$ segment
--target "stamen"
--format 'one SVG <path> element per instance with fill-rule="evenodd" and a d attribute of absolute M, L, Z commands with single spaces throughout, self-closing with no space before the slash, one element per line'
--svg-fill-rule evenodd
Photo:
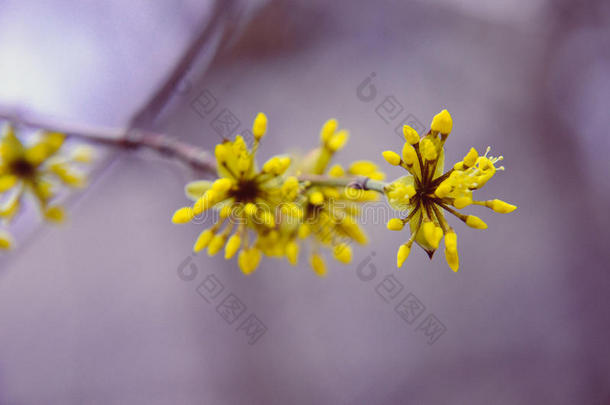
<path fill-rule="evenodd" d="M 397 255 L 397 268 L 401 268 L 404 263 L 409 256 L 411 247 L 422 225 L 423 219 L 423 211 L 414 232 L 412 232 L 410 237 L 406 243 L 400 246 Z"/>
<path fill-rule="evenodd" d="M 443 203 L 438 204 L 444 209 L 458 218 L 465 223 L 466 223 L 467 219 L 467 216 L 456 211 L 451 208 Z"/>
<path fill-rule="evenodd" d="M 420 204 L 417 204 L 416 208 L 413 209 L 406 217 L 402 219 L 403 223 L 406 223 L 410 221 L 417 213 L 420 209 Z"/>
<path fill-rule="evenodd" d="M 436 206 L 437 205 L 432 205 L 433 210 L 436 217 L 444 234 L 446 234 L 451 228 L 446 221 L 442 213 Z"/>

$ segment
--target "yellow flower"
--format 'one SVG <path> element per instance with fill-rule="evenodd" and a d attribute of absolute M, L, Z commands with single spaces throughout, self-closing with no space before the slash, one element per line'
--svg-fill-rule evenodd
<path fill-rule="evenodd" d="M 298 235 L 301 242 L 309 241 L 311 245 L 309 262 L 316 275 L 322 276 L 326 275 L 326 266 L 320 252 L 320 248 L 324 247 L 332 250 L 334 258 L 343 263 L 350 263 L 352 256 L 351 244 L 355 242 L 359 244 L 367 244 L 367 238 L 357 221 L 362 203 L 377 200 L 378 196 L 374 191 L 355 190 L 344 185 L 319 184 L 314 180 L 303 182 L 298 203 L 303 209 L 303 219 L 292 232 L 284 232 L 288 241 L 292 235 Z M 385 176 L 374 163 L 367 161 L 355 161 L 346 170 L 338 164 L 328 168 L 334 154 L 344 146 L 348 137 L 346 130 L 339 130 L 337 120 L 331 119 L 323 125 L 320 135 L 320 147 L 310 152 L 298 168 L 298 174 L 305 178 L 326 175 L 330 178 L 338 178 L 364 176 L 381 181 Z M 290 252 L 298 251 L 297 241 L 292 241 Z"/>
<path fill-rule="evenodd" d="M 64 134 L 53 132 L 43 132 L 32 144 L 24 145 L 15 134 L 14 126 L 9 125 L 5 130 L 0 141 L 0 194 L 3 202 L 0 208 L 0 216 L 6 221 L 11 220 L 19 210 L 24 193 L 31 193 L 35 198 L 46 220 L 58 222 L 64 218 L 63 208 L 50 202 L 56 195 L 58 182 L 70 187 L 81 187 L 85 185 L 86 177 L 74 167 L 76 163 L 86 163 L 91 159 L 92 153 L 87 147 L 81 147 L 69 153 L 63 152 L 62 148 L 65 138 Z M 3 247 L 7 242 L 1 242 Z"/>
<path fill-rule="evenodd" d="M 226 141 L 216 146 L 215 153 L 219 177 L 215 182 L 203 181 L 196 181 L 186 185 L 185 190 L 188 197 L 194 200 L 194 204 L 177 210 L 171 220 L 175 223 L 187 223 L 207 210 L 213 208 L 219 212 L 219 219 L 212 227 L 203 231 L 195 242 L 194 252 L 207 248 L 209 256 L 216 255 L 224 246 L 226 259 L 230 259 L 239 251 L 238 264 L 244 274 L 250 274 L 258 268 L 262 252 L 272 257 L 276 252 L 271 249 L 279 249 L 282 256 L 286 246 L 279 243 L 271 243 L 277 239 L 279 223 L 284 221 L 284 216 L 297 217 L 302 214 L 298 206 L 286 203 L 294 199 L 299 186 L 295 178 L 287 178 L 285 174 L 291 163 L 291 159 L 284 156 L 277 156 L 270 159 L 259 170 L 256 164 L 255 156 L 261 138 L 265 135 L 267 127 L 267 117 L 260 112 L 255 119 L 253 125 L 254 141 L 252 149 L 248 149 L 243 137 L 237 135 L 234 141 Z M 249 237 L 252 232 L 254 237 Z"/>
<path fill-rule="evenodd" d="M 486 229 L 487 225 L 476 216 L 462 214 L 456 210 L 473 204 L 486 206 L 499 213 L 508 213 L 514 211 L 517 207 L 500 200 L 474 201 L 472 195 L 473 191 L 483 187 L 493 176 L 497 170 L 504 170 L 503 166 L 496 168 L 495 164 L 504 158 L 489 156 L 490 147 L 481 157 L 473 147 L 461 162 L 456 163 L 452 169 L 444 174 L 444 144 L 453 126 L 452 118 L 445 109 L 434 117 L 429 133 L 421 139 L 413 129 L 405 125 L 404 131 L 405 141 L 401 156 L 391 151 L 384 152 L 383 156 L 390 164 L 399 165 L 411 173 L 394 181 L 385 188 L 385 194 L 391 206 L 398 210 L 408 210 L 407 217 L 391 219 L 388 223 L 388 229 L 399 231 L 408 222 L 412 236 L 400 247 L 397 254 L 397 266 L 401 267 L 409 254 L 414 241 L 425 250 L 431 259 L 444 236 L 445 244 L 445 255 L 448 265 L 453 271 L 457 271 L 459 266 L 456 235 L 445 219 L 443 211 L 449 212 L 473 228 Z"/>
<path fill-rule="evenodd" d="M 12 237 L 7 231 L 0 229 L 0 250 L 7 250 L 11 249 L 14 243 Z"/>

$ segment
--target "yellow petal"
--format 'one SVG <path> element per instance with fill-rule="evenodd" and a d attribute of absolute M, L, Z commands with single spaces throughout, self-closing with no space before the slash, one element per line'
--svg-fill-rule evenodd
<path fill-rule="evenodd" d="M 309 199 L 310 203 L 316 205 L 320 205 L 324 203 L 324 196 L 321 192 L 317 191 L 315 191 L 310 195 Z"/>
<path fill-rule="evenodd" d="M 185 193 L 188 198 L 194 201 L 198 200 L 207 191 L 212 187 L 213 182 L 205 180 L 201 180 L 195 181 L 186 184 L 185 189 Z"/>
<path fill-rule="evenodd" d="M 241 244 L 241 240 L 240 235 L 236 233 L 230 237 L 225 247 L 225 259 L 229 259 L 233 257 L 235 255 L 239 248 Z"/>
<path fill-rule="evenodd" d="M 390 150 L 387 150 L 382 153 L 383 156 L 386 161 L 390 164 L 395 166 L 399 165 L 401 161 L 401 157 L 396 153 Z"/>
<path fill-rule="evenodd" d="M 252 129 L 252 133 L 256 140 L 260 140 L 267 132 L 267 125 L 268 121 L 267 117 L 263 112 L 259 112 L 255 118 Z"/>
<path fill-rule="evenodd" d="M 310 264 L 313 270 L 319 277 L 323 277 L 326 276 L 327 272 L 326 265 L 322 257 L 318 254 L 312 254 L 310 258 Z"/>
<path fill-rule="evenodd" d="M 9 124 L 7 125 L 2 138 L 0 141 L 0 158 L 6 162 L 15 160 L 22 156 L 24 152 L 23 146 L 21 142 L 17 137 L 15 133 L 14 126 Z"/>
<path fill-rule="evenodd" d="M 447 250 L 452 251 L 457 251 L 457 236 L 455 232 L 451 231 L 450 231 L 446 234 L 445 239 L 445 245 Z"/>
<path fill-rule="evenodd" d="M 1 205 L 0 210 L 0 217 L 3 217 L 5 219 L 10 219 L 18 212 L 20 205 L 20 199 L 18 194 L 16 194 L 10 198 Z"/>
<path fill-rule="evenodd" d="M 279 169 L 280 165 L 280 158 L 278 157 L 272 157 L 263 164 L 262 170 L 267 173 L 277 173 Z"/>
<path fill-rule="evenodd" d="M 333 254 L 336 260 L 337 260 L 345 264 L 349 264 L 351 262 L 352 258 L 352 251 L 351 247 L 347 244 L 343 243 L 336 245 L 333 250 Z"/>
<path fill-rule="evenodd" d="M 280 175 L 284 173 L 290 166 L 291 162 L 291 158 L 286 156 L 282 156 L 284 157 L 280 157 L 279 164 L 277 171 L 277 174 Z"/>
<path fill-rule="evenodd" d="M 330 139 L 327 144 L 328 149 L 333 152 L 340 150 L 344 147 L 349 137 L 349 134 L 347 130 L 340 130 L 333 135 Z"/>
<path fill-rule="evenodd" d="M 217 202 L 217 198 L 218 194 L 212 189 L 207 191 L 198 199 L 193 206 L 193 215 L 199 215 L 206 210 L 210 208 Z"/>
<path fill-rule="evenodd" d="M 27 162 L 34 166 L 37 166 L 47 159 L 51 155 L 50 150 L 45 142 L 40 142 L 30 147 L 25 150 L 25 158 Z"/>
<path fill-rule="evenodd" d="M 56 132 L 45 132 L 43 135 L 42 141 L 47 144 L 48 148 L 53 152 L 50 153 L 55 153 L 63 144 L 65 140 L 65 134 Z"/>
<path fill-rule="evenodd" d="M 351 164 L 348 170 L 350 174 L 361 175 L 368 175 L 377 171 L 377 165 L 372 162 L 364 160 L 356 161 Z"/>
<path fill-rule="evenodd" d="M 299 238 L 304 239 L 308 237 L 311 231 L 311 229 L 309 225 L 307 224 L 301 224 L 298 229 L 298 234 Z"/>
<path fill-rule="evenodd" d="M 0 249 L 5 250 L 9 250 L 13 247 L 14 243 L 13 239 L 9 233 L 3 230 L 0 230 Z"/>
<path fill-rule="evenodd" d="M 274 227 L 275 225 L 275 221 L 274 216 L 272 213 L 265 209 L 261 209 L 257 212 L 259 212 L 262 223 L 266 226 L 270 227 Z"/>
<path fill-rule="evenodd" d="M 227 162 L 230 152 L 228 148 L 229 148 L 229 146 L 225 144 L 217 144 L 215 148 L 215 155 L 218 165 L 221 165 Z"/>
<path fill-rule="evenodd" d="M 258 210 L 258 209 L 254 203 L 248 202 L 250 203 L 246 203 L 244 210 L 245 214 L 249 216 L 250 217 L 254 217 L 256 214 Z"/>
<path fill-rule="evenodd" d="M 286 200 L 291 201 L 297 197 L 299 189 L 299 182 L 297 178 L 292 176 L 286 178 L 281 188 L 281 192 L 286 199 Z"/>
<path fill-rule="evenodd" d="M 0 177 L 0 193 L 6 192 L 7 191 L 12 188 L 16 185 L 18 179 L 16 176 L 12 175 L 5 175 Z"/>
<path fill-rule="evenodd" d="M 517 208 L 517 206 L 510 204 L 498 199 L 495 199 L 491 201 L 491 206 L 492 210 L 498 213 L 509 213 L 513 211 Z"/>
<path fill-rule="evenodd" d="M 57 222 L 61 222 L 63 221 L 65 216 L 64 211 L 61 207 L 57 206 L 53 206 L 47 208 L 44 213 L 45 218 L 50 221 Z"/>
<path fill-rule="evenodd" d="M 454 206 L 459 209 L 465 208 L 466 206 L 471 205 L 473 201 L 471 197 L 459 197 L 454 200 L 453 203 Z"/>
<path fill-rule="evenodd" d="M 466 219 L 466 224 L 471 227 L 477 229 L 487 229 L 487 224 L 477 217 L 472 215 L 468 215 Z"/>
<path fill-rule="evenodd" d="M 411 144 L 407 143 L 405 143 L 402 150 L 402 158 L 406 165 L 413 165 L 414 163 L 418 161 L 417 154 L 415 150 Z"/>
<path fill-rule="evenodd" d="M 345 174 L 345 172 L 342 166 L 338 164 L 334 165 L 330 168 L 328 173 L 330 177 L 343 177 Z"/>
<path fill-rule="evenodd" d="M 172 222 L 176 224 L 181 224 L 190 222 L 194 217 L 193 209 L 190 207 L 184 207 L 179 209 L 174 213 L 174 214 L 172 218 Z"/>
<path fill-rule="evenodd" d="M 449 180 L 445 180 L 437 187 L 435 191 L 435 195 L 440 198 L 444 198 L 445 197 L 451 192 L 452 188 L 451 182 Z"/>
<path fill-rule="evenodd" d="M 387 226 L 388 229 L 394 231 L 398 231 L 402 230 L 404 226 L 404 222 L 399 218 L 393 218 L 388 221 Z"/>
<path fill-rule="evenodd" d="M 445 254 L 446 260 L 450 268 L 455 272 L 457 272 L 459 268 L 459 257 L 457 251 L 450 251 L 449 249 L 445 249 Z"/>
<path fill-rule="evenodd" d="M 410 248 L 411 247 L 406 244 L 404 244 L 399 247 L 399 249 L 397 253 L 397 268 L 401 268 L 403 264 L 406 260 L 408 257 L 410 253 Z"/>
<path fill-rule="evenodd" d="M 434 144 L 430 139 L 426 138 L 424 138 L 420 143 L 420 151 L 422 156 L 425 160 L 432 161 L 438 158 L 438 152 L 435 145 Z"/>
<path fill-rule="evenodd" d="M 246 275 L 252 274 L 257 268 L 260 262 L 261 258 L 261 251 L 256 248 L 249 248 L 247 249 L 242 249 L 239 254 L 238 259 L 238 264 L 243 273 Z"/>
<path fill-rule="evenodd" d="M 233 212 L 234 206 L 230 204 L 224 206 L 220 209 L 219 214 L 220 219 L 225 219 L 230 217 Z"/>
<path fill-rule="evenodd" d="M 435 246 L 435 240 L 436 236 L 435 227 L 434 223 L 430 221 L 425 221 L 422 226 L 422 230 L 424 237 L 429 245 L 435 249 L 439 246 Z"/>
<path fill-rule="evenodd" d="M 215 235 L 210 242 L 208 246 L 208 250 L 207 252 L 209 256 L 213 256 L 217 254 L 222 248 L 226 242 L 226 238 L 222 235 Z"/>
<path fill-rule="evenodd" d="M 221 178 L 219 179 L 218 179 L 212 184 L 212 188 L 216 193 L 221 194 L 226 192 L 232 187 L 233 183 L 231 179 L 227 178 Z"/>
<path fill-rule="evenodd" d="M 320 139 L 323 143 L 327 143 L 336 131 L 338 127 L 338 123 L 336 119 L 329 119 L 329 120 L 325 122 L 320 132 Z"/>
<path fill-rule="evenodd" d="M 86 183 L 86 179 L 84 175 L 73 170 L 66 164 L 60 163 L 56 163 L 49 166 L 50 171 L 54 173 L 58 177 L 62 180 L 63 183 L 71 187 L 84 187 Z"/>
<path fill-rule="evenodd" d="M 194 252 L 198 252 L 207 247 L 212 239 L 214 235 L 214 233 L 211 229 L 207 229 L 200 233 L 194 245 L 193 250 Z"/>
<path fill-rule="evenodd" d="M 466 156 L 464 157 L 463 162 L 464 166 L 469 167 L 473 167 L 479 157 L 478 153 L 475 148 L 471 148 Z"/>
<path fill-rule="evenodd" d="M 404 125 L 403 128 L 403 133 L 405 140 L 409 143 L 413 145 L 418 143 L 420 139 L 419 135 L 416 130 L 411 127 L 408 125 Z"/>
<path fill-rule="evenodd" d="M 430 127 L 432 131 L 437 131 L 443 134 L 449 134 L 452 129 L 452 120 L 451 116 L 448 111 L 445 109 L 439 113 L 434 116 Z"/>
<path fill-rule="evenodd" d="M 298 260 L 299 247 L 297 243 L 295 241 L 291 241 L 286 247 L 286 255 L 287 259 L 292 266 L 296 265 Z"/>
<path fill-rule="evenodd" d="M 73 161 L 80 163 L 91 163 L 94 157 L 94 152 L 92 148 L 88 146 L 79 146 L 72 150 L 71 156 Z"/>

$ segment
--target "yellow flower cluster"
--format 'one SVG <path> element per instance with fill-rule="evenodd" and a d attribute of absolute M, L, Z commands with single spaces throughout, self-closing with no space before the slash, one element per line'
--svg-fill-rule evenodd
<path fill-rule="evenodd" d="M 366 238 L 355 218 L 358 214 L 358 204 L 377 197 L 374 192 L 362 191 L 351 192 L 346 185 L 318 185 L 314 177 L 324 175 L 335 152 L 343 148 L 348 139 L 347 130 L 337 130 L 337 120 L 330 120 L 322 127 L 320 147 L 314 150 L 295 168 L 288 156 L 277 156 L 270 159 L 259 170 L 256 165 L 255 154 L 267 128 L 267 117 L 259 112 L 253 123 L 254 142 L 252 149 L 248 149 L 242 137 L 238 135 L 234 141 L 226 141 L 216 146 L 215 153 L 219 178 L 215 182 L 195 181 L 186 185 L 186 193 L 195 203 L 177 210 L 171 220 L 175 223 L 187 223 L 205 211 L 213 208 L 219 212 L 219 220 L 210 228 L 201 233 L 194 245 L 194 252 L 207 248 L 208 254 L 213 256 L 224 247 L 226 259 L 231 259 L 239 249 L 238 264 L 243 273 L 250 274 L 258 267 L 262 255 L 273 257 L 285 257 L 291 264 L 296 265 L 302 241 L 311 241 L 310 265 L 316 274 L 323 277 L 326 273 L 326 266 L 318 248 L 322 246 L 332 249 L 335 258 L 344 263 L 351 262 L 351 242 L 366 243 Z M 382 179 L 383 175 L 372 162 L 360 161 L 351 165 L 347 172 L 340 166 L 331 167 L 328 174 L 336 178 L 359 175 Z"/>
<path fill-rule="evenodd" d="M 83 187 L 86 182 L 86 176 L 76 168 L 74 164 L 91 162 L 92 152 L 88 147 L 82 146 L 73 150 L 69 153 L 63 153 L 62 148 L 65 138 L 64 134 L 53 132 L 44 132 L 38 135 L 37 139 L 29 145 L 24 145 L 16 135 L 14 127 L 10 125 L 5 128 L 0 141 L 0 218 L 6 223 L 13 219 L 20 209 L 24 194 L 29 193 L 34 197 L 45 219 L 56 222 L 62 221 L 64 217 L 64 211 L 60 206 L 51 203 L 57 192 L 58 183 L 71 187 Z M 6 231 L 0 231 L 0 248 L 5 249 L 12 247 L 12 239 Z"/>
<path fill-rule="evenodd" d="M 310 264 L 316 274 L 322 276 L 326 274 L 326 265 L 320 251 L 321 246 L 331 249 L 336 260 L 345 264 L 350 263 L 352 259 L 351 243 L 366 244 L 367 238 L 357 221 L 360 214 L 360 205 L 365 202 L 378 200 L 378 195 L 373 191 L 355 190 L 342 183 L 333 185 L 332 181 L 319 183 L 313 179 L 304 182 L 299 202 L 304 211 L 304 221 L 299 225 L 298 234 L 300 239 L 310 241 Z M 320 133 L 320 146 L 312 151 L 297 169 L 298 174 L 303 178 L 327 175 L 331 179 L 352 178 L 356 176 L 364 176 L 377 180 L 383 180 L 385 176 L 374 163 L 367 161 L 357 161 L 351 164 L 346 171 L 340 164 L 328 167 L 335 153 L 344 147 L 349 137 L 347 130 L 339 130 L 337 120 L 331 119 L 324 124 Z"/>
<path fill-rule="evenodd" d="M 399 179 L 386 186 L 385 191 L 389 204 L 396 209 L 409 211 L 405 218 L 392 218 L 387 225 L 388 229 L 396 231 L 402 230 L 405 224 L 409 224 L 411 235 L 407 242 L 400 246 L 397 255 L 397 266 L 401 267 L 408 256 L 413 242 L 417 243 L 432 257 L 444 236 L 445 244 L 445 256 L 449 266 L 454 272 L 459 269 L 459 260 L 457 250 L 457 238 L 455 232 L 448 224 L 443 214 L 443 210 L 454 215 L 471 227 L 478 229 L 486 229 L 487 225 L 476 216 L 462 214 L 456 210 L 472 204 L 483 205 L 499 213 L 508 213 L 514 211 L 517 207 L 500 200 L 476 201 L 472 199 L 472 192 L 484 186 L 497 170 L 504 170 L 503 166 L 496 168 L 495 164 L 504 158 L 488 156 L 490 148 L 481 157 L 473 147 L 461 162 L 456 163 L 452 169 L 444 174 L 444 144 L 453 126 L 452 118 L 447 110 L 443 110 L 433 118 L 429 132 L 421 139 L 414 129 L 405 124 L 403 131 L 405 142 L 401 155 L 392 151 L 383 151 L 383 156 L 388 163 L 405 168 L 410 174 Z"/>
<path fill-rule="evenodd" d="M 219 211 L 219 219 L 212 227 L 203 231 L 196 240 L 194 247 L 195 253 L 207 247 L 208 255 L 213 256 L 224 247 L 225 258 L 230 260 L 239 250 L 238 263 L 244 274 L 250 274 L 257 268 L 261 259 L 261 250 L 254 240 L 250 240 L 248 230 L 253 230 L 256 235 L 266 235 L 276 227 L 281 203 L 286 201 L 286 196 L 293 193 L 299 184 L 292 181 L 287 181 L 284 175 L 291 163 L 290 157 L 278 156 L 269 159 L 259 170 L 254 159 L 261 139 L 267 131 L 267 117 L 260 112 L 254 120 L 253 128 L 254 144 L 250 150 L 241 136 L 237 136 L 234 141 L 226 141 L 216 146 L 215 151 L 217 170 L 220 178 L 213 182 L 199 181 L 187 184 L 185 193 L 195 201 L 193 206 L 184 207 L 176 211 L 172 219 L 173 223 L 186 223 L 213 207 Z M 281 214 L 299 216 L 298 207 L 284 203 Z"/>

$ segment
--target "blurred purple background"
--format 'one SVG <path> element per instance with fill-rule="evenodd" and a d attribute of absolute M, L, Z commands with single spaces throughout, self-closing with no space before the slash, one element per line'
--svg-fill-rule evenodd
<path fill-rule="evenodd" d="M 253 276 L 243 277 L 235 262 L 189 253 L 201 226 L 170 224 L 171 212 L 186 203 L 182 186 L 198 176 L 183 165 L 148 152 L 120 153 L 102 162 L 90 188 L 71 201 L 69 222 L 61 227 L 38 226 L 17 250 L 0 258 L 0 404 L 434 404 L 610 404 L 610 285 L 608 243 L 610 187 L 609 179 L 610 3 L 602 1 L 477 2 L 473 0 L 393 1 L 188 1 L 26 2 L 3 0 L 0 6 L 0 103 L 67 120 L 109 126 L 126 126 L 162 84 L 201 30 L 214 24 L 193 67 L 185 74 L 162 113 L 142 124 L 209 149 L 221 139 L 212 123 L 224 109 L 240 121 L 236 132 L 248 128 L 256 112 L 265 111 L 271 123 L 259 159 L 292 149 L 307 150 L 315 145 L 320 125 L 332 115 L 351 132 L 351 140 L 335 161 L 342 163 L 364 158 L 381 163 L 391 179 L 402 174 L 382 162 L 381 151 L 402 147 L 395 129 L 406 117 L 427 127 L 433 114 L 446 107 L 454 117 L 454 130 L 447 144 L 448 162 L 459 160 L 471 146 L 504 155 L 507 171 L 498 173 L 479 195 L 480 199 L 499 198 L 518 204 L 517 212 L 505 216 L 473 208 L 490 226 L 486 231 L 458 228 L 461 269 L 454 275 L 440 254 L 430 262 L 424 252 L 415 248 L 404 269 L 395 270 L 395 252 L 404 235 L 388 232 L 377 217 L 363 219 L 372 243 L 356 251 L 352 265 L 332 264 L 325 280 L 314 276 L 302 255 L 299 267 L 266 258 Z M 242 317 L 229 325 L 215 308 L 231 292 L 246 306 Z M 411 292 L 426 307 L 420 318 L 409 324 L 394 309 Z M 198 294 L 198 286 L 211 274 L 225 287 L 209 304 Z M 253 345 L 240 324 L 251 313 L 268 329 Z M 433 314 L 446 330 L 430 339 L 418 324 Z M 387 303 L 380 293 L 390 274 L 404 289 Z M 370 102 L 358 96 L 357 87 L 372 74 L 376 93 Z M 402 109 L 395 117 L 381 116 L 379 106 L 391 95 Z M 193 107 L 204 94 L 218 103 L 208 115 Z M 197 271 L 194 281 L 184 280 L 185 268 Z M 362 273 L 373 271 L 373 280 L 363 281 Z"/>

